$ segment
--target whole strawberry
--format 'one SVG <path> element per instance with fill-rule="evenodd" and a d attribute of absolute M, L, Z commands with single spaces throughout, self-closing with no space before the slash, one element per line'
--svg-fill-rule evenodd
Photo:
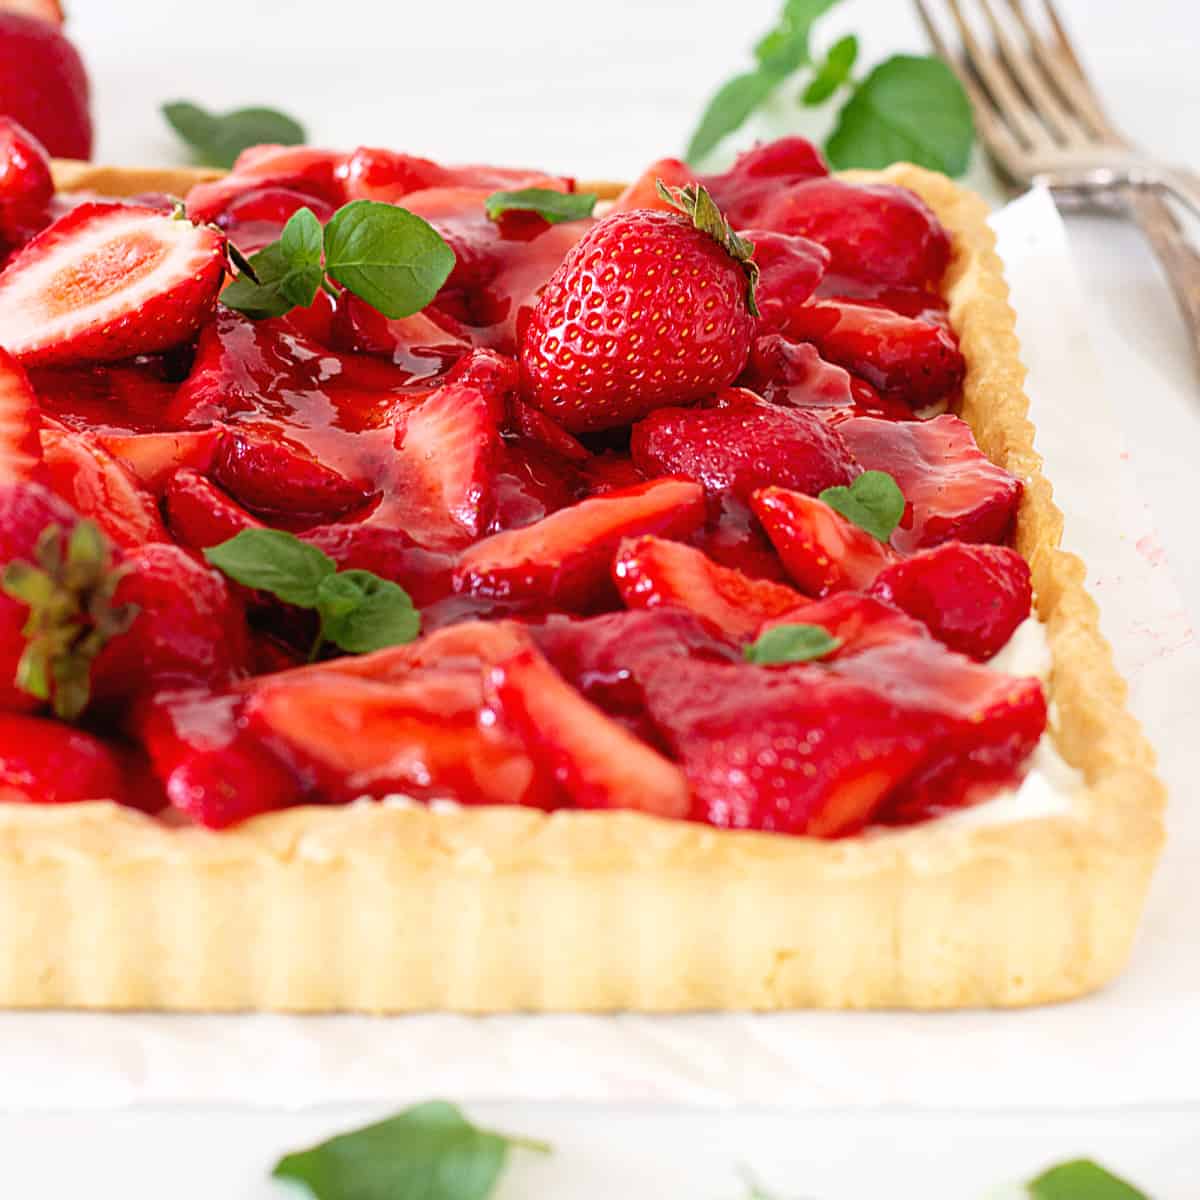
<path fill-rule="evenodd" d="M 702 186 L 660 190 L 680 211 L 635 210 L 617 213 L 601 221 L 574 246 L 547 283 L 527 325 L 521 345 L 522 384 L 530 399 L 571 432 L 595 431 L 627 425 L 661 406 L 687 404 L 731 384 L 746 364 L 755 327 L 753 244 L 735 233 Z"/>

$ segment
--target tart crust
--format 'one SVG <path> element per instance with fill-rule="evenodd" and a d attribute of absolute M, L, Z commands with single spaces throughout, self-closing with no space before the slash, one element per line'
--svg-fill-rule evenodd
<path fill-rule="evenodd" d="M 1012 312 L 984 201 L 937 174 L 901 165 L 857 177 L 902 184 L 924 197 L 954 237 L 954 260 L 946 282 L 951 317 L 968 364 L 962 409 L 985 453 L 1026 481 L 1016 544 L 1031 564 L 1038 605 L 1053 652 L 1054 743 L 1087 782 L 1067 814 L 1005 825 L 925 825 L 834 842 L 713 828 L 623 812 L 540 812 L 511 807 L 440 810 L 375 804 L 292 809 L 220 833 L 176 828 L 112 803 L 56 806 L 0 805 L 0 1006 L 37 1007 L 405 1011 L 646 1010 L 1015 1006 L 1068 999 L 1105 984 L 1126 962 L 1162 839 L 1163 787 L 1153 772 L 1153 752 L 1130 713 L 1077 558 L 1058 549 L 1063 521 L 1034 449 Z M 181 193 L 208 173 L 118 169 L 63 162 L 56 170 L 60 187 L 122 196 L 150 190 Z"/>

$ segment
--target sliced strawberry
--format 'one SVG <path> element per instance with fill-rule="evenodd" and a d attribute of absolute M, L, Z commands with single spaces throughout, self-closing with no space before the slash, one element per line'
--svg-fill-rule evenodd
<path fill-rule="evenodd" d="M 876 646 L 913 638 L 928 638 L 929 632 L 924 624 L 875 596 L 853 591 L 841 591 L 822 599 L 806 601 L 801 606 L 764 621 L 758 633 L 782 625 L 801 623 L 821 626 L 841 644 L 822 661 L 829 662 Z"/>
<path fill-rule="evenodd" d="M 40 420 L 37 401 L 28 379 L 20 366 L 4 348 L 0 345 L 0 484 L 16 483 L 35 478 L 41 474 L 42 452 L 39 431 Z"/>
<path fill-rule="evenodd" d="M 844 368 L 826 361 L 812 344 L 792 342 L 778 334 L 767 334 L 756 339 L 741 382 L 773 403 L 823 410 L 822 415 L 833 422 L 855 415 L 879 415 L 895 419 L 911 419 L 912 411 L 905 402 L 884 399 L 870 384 L 852 375 Z"/>
<path fill-rule="evenodd" d="M 765 621 L 806 604 L 806 598 L 792 589 L 769 580 L 751 578 L 738 571 L 716 564 L 698 549 L 652 536 L 623 542 L 614 561 L 613 574 L 625 605 L 631 609 L 676 606 L 690 610 L 733 639 L 753 638 Z"/>
<path fill-rule="evenodd" d="M 928 421 L 898 423 L 863 417 L 842 422 L 838 427 L 858 462 L 865 468 L 886 471 L 896 480 L 910 507 L 893 536 L 893 545 L 905 552 L 953 539 L 969 542 L 1001 542 L 1009 536 L 1023 488 L 1017 477 L 990 462 L 977 446 L 969 426 L 959 418 L 945 414 Z"/>
<path fill-rule="evenodd" d="M 866 589 L 882 569 L 896 560 L 895 552 L 818 499 L 785 489 L 772 487 L 754 492 L 752 506 L 793 580 L 807 594 L 820 597 L 844 589 Z"/>
<path fill-rule="evenodd" d="M 536 650 L 527 649 L 491 670 L 489 679 L 492 701 L 499 722 L 518 732 L 543 770 L 561 785 L 573 807 L 603 809 L 629 808 L 664 817 L 683 817 L 689 809 L 688 785 L 682 771 L 582 697 Z"/>
<path fill-rule="evenodd" d="M 915 410 L 950 399 L 958 393 L 965 375 L 965 362 L 953 334 L 940 324 L 900 315 L 885 308 L 832 300 L 822 300 L 789 308 L 778 326 L 793 341 L 814 343 L 823 358 L 845 368 L 865 380 L 885 396 L 906 402 Z"/>
<path fill-rule="evenodd" d="M 309 523 L 337 518 L 364 507 L 377 493 L 365 479 L 351 479 L 319 460 L 308 448 L 296 441 L 278 437 L 271 428 L 240 425 L 221 441 L 212 466 L 212 477 L 243 504 L 261 514 L 288 518 Z"/>
<path fill-rule="evenodd" d="M 180 470 L 207 471 L 214 462 L 222 435 L 219 429 L 146 433 L 96 433 L 96 442 L 131 471 L 140 483 L 154 495 L 160 497 Z"/>
<path fill-rule="evenodd" d="M 111 361 L 170 349 L 188 340 L 213 310 L 225 270 L 225 239 L 218 231 L 171 218 L 152 209 L 120 204 L 86 203 L 59 218 L 14 257 L 0 276 L 0 340 L 22 363 L 39 364 Z"/>
<path fill-rule="evenodd" d="M 31 133 L 10 117 L 0 117 L 0 257 L 8 250 L 23 244 L 49 222 L 50 206 L 54 193 L 49 157 L 44 147 Z"/>
<path fill-rule="evenodd" d="M 335 152 L 308 147 L 265 145 L 250 148 L 240 155 L 229 174 L 218 180 L 193 187 L 187 197 L 188 216 L 195 222 L 212 222 L 219 219 L 231 203 L 243 194 L 266 187 L 284 187 L 335 206 L 343 201 L 343 189 L 336 175 L 342 157 Z"/>
<path fill-rule="evenodd" d="M 59 0 L 1 0 L 0 9 L 18 13 L 46 21 L 60 27 L 64 22 L 64 13 Z"/>
<path fill-rule="evenodd" d="M 245 716 L 252 731 L 269 738 L 300 770 L 316 774 L 321 797 L 344 801 L 367 795 L 379 798 L 396 793 L 424 799 L 452 799 L 464 804 L 531 804 L 544 807 L 550 797 L 522 743 L 498 723 L 480 720 L 484 699 L 484 683 L 478 668 L 414 670 L 406 679 L 386 682 L 328 670 L 316 675 L 302 670 L 259 681 L 248 698 Z"/>
<path fill-rule="evenodd" d="M 754 246 L 753 259 L 760 271 L 756 289 L 756 299 L 760 313 L 761 328 L 765 331 L 786 328 L 792 311 L 801 306 L 813 295 L 825 274 L 831 256 L 823 246 L 806 238 L 764 230 L 746 230 L 743 235 L 751 240 Z"/>
<path fill-rule="evenodd" d="M 413 384 L 432 383 L 453 366 L 471 347 L 466 331 L 452 318 L 429 309 L 402 319 L 389 319 L 347 290 L 338 297 L 333 324 L 334 336 L 339 348 L 388 358 L 408 374 Z"/>
<path fill-rule="evenodd" d="M 129 469 L 106 450 L 91 436 L 61 428 L 43 428 L 41 438 L 49 485 L 82 515 L 91 519 L 117 544 L 124 547 L 136 547 L 152 542 L 166 542 L 170 540 L 161 520 L 154 497 L 142 487 Z"/>
<path fill-rule="evenodd" d="M 815 146 L 808 140 L 797 135 L 759 143 L 739 155 L 731 166 L 722 174 L 704 177 L 703 181 L 721 206 L 735 211 L 738 216 L 729 218 L 742 226 L 763 225 L 757 218 L 767 204 L 776 199 L 787 189 L 813 179 L 820 179 L 828 175 L 828 168 Z"/>
<path fill-rule="evenodd" d="M 982 662 L 994 656 L 1009 640 L 1018 626 L 1029 616 L 1032 599 L 1030 566 L 1013 550 L 1000 546 L 967 544 L 952 540 L 886 567 L 874 580 L 871 591 L 926 624 L 933 636 L 952 649 Z"/>
<path fill-rule="evenodd" d="M 871 687 L 835 676 L 819 665 L 759 666 L 684 661 L 654 673 L 645 688 L 649 710 L 687 774 L 693 796 L 692 817 L 720 827 L 758 829 L 831 838 L 852 833 L 868 824 L 890 793 L 930 751 L 932 734 Z"/>
<path fill-rule="evenodd" d="M 582 477 L 587 495 L 598 496 L 633 487 L 645 482 L 645 477 L 628 455 L 617 452 L 605 452 L 591 457 L 590 461 L 582 465 Z"/>
<path fill-rule="evenodd" d="M 222 229 L 243 254 L 250 254 L 277 240 L 288 220 L 301 208 L 309 208 L 323 225 L 334 215 L 335 206 L 314 196 L 292 188 L 277 186 L 269 186 L 243 192 L 229 203 L 214 222 Z"/>
<path fill-rule="evenodd" d="M 495 477 L 500 449 L 499 434 L 490 397 L 468 380 L 456 380 L 445 385 L 403 417 L 396 435 L 396 447 L 401 459 L 400 506 L 403 512 L 397 524 L 411 531 L 418 541 L 430 546 L 463 544 L 478 537 L 488 526 L 496 507 Z"/>
<path fill-rule="evenodd" d="M 688 165 L 679 159 L 665 158 L 653 163 L 614 200 L 609 211 L 616 212 L 638 209 L 657 209 L 670 212 L 673 206 L 659 195 L 657 185 L 659 181 L 669 187 L 684 187 L 697 182 L 697 178 Z"/>
<path fill-rule="evenodd" d="M 104 800 L 130 804 L 132 798 L 122 761 L 116 750 L 91 735 L 57 721 L 7 713 L 0 715 L 0 802 L 19 802 L 37 804 L 57 804 Z"/>
<path fill-rule="evenodd" d="M 685 537 L 703 523 L 705 512 L 703 488 L 689 480 L 665 479 L 587 499 L 523 528 L 498 533 L 470 547 L 461 557 L 455 576 L 457 590 L 516 602 L 530 607 L 587 611 L 603 604 L 613 589 L 608 574 L 613 555 L 623 538 L 652 533 L 667 537 Z"/>
<path fill-rule="evenodd" d="M 126 363 L 64 367 L 32 368 L 29 377 L 44 413 L 57 419 L 70 428 L 101 433 L 155 433 L 164 427 L 164 417 L 178 388 L 165 358 L 143 358 Z"/>
<path fill-rule="evenodd" d="M 236 503 L 200 473 L 190 469 L 181 469 L 171 480 L 165 492 L 165 512 L 171 533 L 182 545 L 197 551 L 223 543 L 247 528 L 263 528 L 262 523 Z"/>
<path fill-rule="evenodd" d="M 588 462 L 592 457 L 591 452 L 548 414 L 515 397 L 510 404 L 512 422 L 521 435 L 541 445 L 552 452 L 572 462 Z"/>
<path fill-rule="evenodd" d="M 634 426 L 630 447 L 634 463 L 648 476 L 671 474 L 696 479 L 711 494 L 728 490 L 746 501 L 757 488 L 777 485 L 815 494 L 825 488 L 849 483 L 858 472 L 854 460 L 838 432 L 813 412 L 769 404 L 748 393 L 734 393 L 744 398 L 725 407 L 700 409 L 660 408 Z"/>
<path fill-rule="evenodd" d="M 449 595 L 452 589 L 453 557 L 449 554 L 427 549 L 419 544 L 405 531 L 375 524 L 334 523 L 305 530 L 299 537 L 329 555 L 341 569 L 368 570 L 381 577 L 398 583 L 407 591 L 418 606 L 428 605 Z"/>

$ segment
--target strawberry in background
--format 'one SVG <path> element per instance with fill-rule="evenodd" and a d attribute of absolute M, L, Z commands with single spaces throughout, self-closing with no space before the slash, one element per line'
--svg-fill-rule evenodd
<path fill-rule="evenodd" d="M 26 128 L 56 157 L 86 159 L 91 156 L 93 140 L 88 76 L 77 50 L 62 32 L 63 13 L 56 0 L 0 0 L 0 115 L 9 116 Z"/>

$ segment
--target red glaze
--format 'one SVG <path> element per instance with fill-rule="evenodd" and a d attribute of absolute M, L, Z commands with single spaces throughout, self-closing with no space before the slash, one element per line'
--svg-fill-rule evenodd
<path fill-rule="evenodd" d="M 227 205 L 214 222 L 244 254 L 250 254 L 277 240 L 289 219 L 302 208 L 308 208 L 322 224 L 328 222 L 335 210 L 334 205 L 313 195 L 285 186 L 266 186 L 241 193 Z"/>
<path fill-rule="evenodd" d="M 262 523 L 241 507 L 206 478 L 194 470 L 182 469 L 174 475 L 165 492 L 165 513 L 171 534 L 183 546 L 198 551 L 225 542 L 246 528 L 262 528 Z"/>

